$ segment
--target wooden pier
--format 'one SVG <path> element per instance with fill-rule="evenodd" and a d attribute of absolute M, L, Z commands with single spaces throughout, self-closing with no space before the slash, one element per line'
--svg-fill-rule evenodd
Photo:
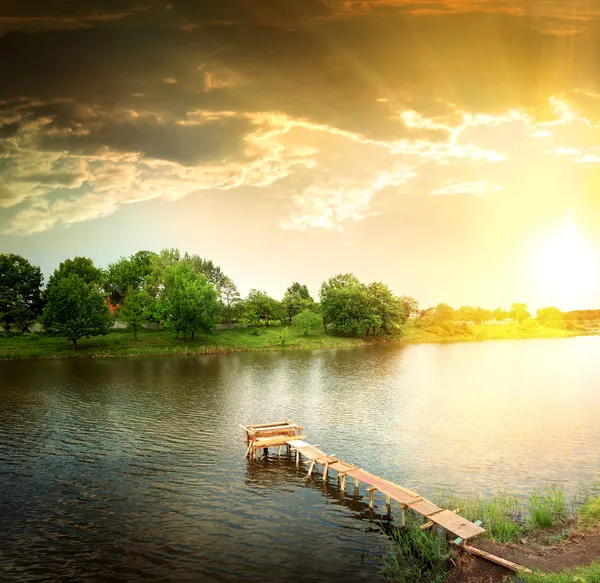
<path fill-rule="evenodd" d="M 277 447 L 279 453 L 282 447 L 288 448 L 296 454 L 296 466 L 299 467 L 302 456 L 309 461 L 307 479 L 311 476 L 316 464 L 323 466 L 323 481 L 331 470 L 336 471 L 341 491 L 344 493 L 346 478 L 354 479 L 355 492 L 358 493 L 360 483 L 366 484 L 369 495 L 369 508 L 374 509 L 374 495 L 378 492 L 385 495 L 387 509 L 390 513 L 392 500 L 398 502 L 402 511 L 402 524 L 405 525 L 405 514 L 408 509 L 424 517 L 426 521 L 420 528 L 441 527 L 458 538 L 453 541 L 456 546 L 472 553 L 473 547 L 467 546 L 466 542 L 486 532 L 479 521 L 473 522 L 467 520 L 453 511 L 441 508 L 412 490 L 391 482 L 326 453 L 305 441 L 306 435 L 302 434 L 302 427 L 287 419 L 285 421 L 256 425 L 240 425 L 246 432 L 246 458 L 254 458 L 260 455 L 261 451 L 266 455 L 270 447 Z M 475 548 L 478 555 L 516 571 L 531 572 L 525 568 Z"/>

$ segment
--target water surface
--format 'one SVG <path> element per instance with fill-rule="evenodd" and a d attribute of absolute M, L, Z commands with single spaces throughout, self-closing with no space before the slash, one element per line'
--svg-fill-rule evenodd
<path fill-rule="evenodd" d="M 343 500 L 333 478 L 324 486 L 319 475 L 308 483 L 287 456 L 250 463 L 244 459 L 244 435 L 238 424 L 290 418 L 304 426 L 310 442 L 339 457 L 434 498 L 439 488 L 450 487 L 464 494 L 490 494 L 501 484 L 519 495 L 550 480 L 560 481 L 572 492 L 580 482 L 596 479 L 600 466 L 600 337 L 493 342 L 445 345 L 387 346 L 307 352 L 253 353 L 206 357 L 0 362 L 0 581 L 82 580 L 213 581 L 299 581 L 378 580 L 378 557 L 384 541 L 369 514 L 366 492 L 355 498 L 350 482 Z"/>

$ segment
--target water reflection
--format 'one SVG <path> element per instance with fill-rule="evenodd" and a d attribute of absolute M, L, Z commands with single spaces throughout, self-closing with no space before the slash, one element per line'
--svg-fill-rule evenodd
<path fill-rule="evenodd" d="M 356 497 L 350 479 L 342 496 L 334 472 L 324 484 L 320 475 L 305 481 L 306 467 L 298 469 L 287 452 L 249 463 L 244 457 L 244 435 L 238 425 L 290 417 L 304 426 L 309 441 L 349 462 L 434 498 L 439 487 L 451 487 L 465 494 L 490 494 L 503 482 L 511 492 L 525 493 L 549 479 L 562 481 L 569 490 L 596 477 L 600 466 L 599 373 L 596 363 L 600 340 L 599 336 L 560 340 L 400 347 L 384 346 L 332 351 L 253 353 L 206 357 L 52 361 L 0 363 L 0 544 L 9 580 L 59 579 L 185 581 L 211 580 L 336 581 L 341 578 L 379 580 L 377 556 L 384 544 L 378 530 L 388 524 L 383 500 L 371 515 L 365 490 Z"/>

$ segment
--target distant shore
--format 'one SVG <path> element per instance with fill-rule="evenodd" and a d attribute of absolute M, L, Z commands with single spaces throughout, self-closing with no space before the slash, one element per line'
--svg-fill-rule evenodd
<path fill-rule="evenodd" d="M 508 339 L 564 338 L 584 335 L 599 334 L 600 330 L 591 329 L 574 331 L 547 327 L 536 323 L 485 325 L 468 325 L 468 333 L 447 334 L 441 329 L 436 329 L 437 333 L 421 329 L 410 322 L 405 325 L 402 336 L 396 337 L 344 337 L 322 333 L 303 336 L 290 328 L 286 339 L 282 337 L 282 326 L 262 327 L 256 330 L 248 328 L 238 328 L 219 330 L 211 335 L 199 335 L 192 341 L 184 342 L 169 331 L 159 330 L 143 330 L 136 341 L 130 331 L 115 328 L 107 335 L 80 340 L 77 350 L 73 350 L 68 339 L 50 337 L 37 333 L 22 334 L 14 333 L 0 335 L 0 360 L 83 358 L 94 358 L 202 355 L 254 351 L 303 350 L 365 346 L 376 344 L 400 344 L 471 342 Z"/>

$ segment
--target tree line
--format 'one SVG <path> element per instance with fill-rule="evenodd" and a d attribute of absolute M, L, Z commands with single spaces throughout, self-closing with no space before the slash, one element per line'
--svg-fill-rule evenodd
<path fill-rule="evenodd" d="M 182 253 L 176 249 L 164 249 L 158 253 L 142 250 L 99 269 L 90 258 L 76 257 L 63 261 L 44 284 L 41 270 L 19 254 L 0 254 L 0 322 L 6 330 L 28 330 L 32 323 L 39 321 L 45 334 L 69 338 L 75 350 L 79 339 L 107 333 L 116 319 L 127 325 L 137 339 L 138 331 L 152 322 L 173 331 L 184 340 L 194 339 L 196 332 L 212 333 L 218 323 L 242 322 L 256 329 L 261 326 L 268 327 L 274 323 L 292 327 L 305 336 L 319 331 L 356 336 L 392 336 L 401 334 L 404 324 L 411 317 L 420 328 L 433 330 L 443 328 L 446 334 L 461 333 L 467 323 L 480 324 L 493 320 L 502 321 L 508 318 L 521 323 L 533 317 L 524 303 L 513 303 L 509 310 L 465 306 L 455 309 L 444 303 L 420 311 L 418 301 L 409 296 L 397 296 L 382 282 L 362 283 L 354 274 L 338 274 L 321 284 L 318 301 L 311 296 L 306 285 L 294 282 L 279 300 L 258 289 L 252 289 L 243 299 L 233 281 L 216 263 L 194 254 Z M 546 325 L 563 327 L 586 320 L 600 320 L 600 310 L 562 312 L 554 306 L 537 310 L 536 320 Z"/>
<path fill-rule="evenodd" d="M 150 323 L 160 324 L 173 331 L 184 340 L 193 339 L 197 331 L 212 333 L 218 323 L 244 322 L 253 327 L 268 326 L 274 323 L 294 327 L 304 335 L 320 331 L 351 335 L 398 335 L 407 318 L 419 312 L 415 298 L 394 295 L 388 286 L 380 282 L 364 284 L 351 274 L 339 274 L 322 283 L 318 301 L 312 298 L 306 285 L 293 282 L 280 301 L 257 289 L 252 289 L 245 298 L 241 297 L 235 283 L 212 261 L 174 249 L 164 249 L 158 253 L 143 250 L 99 269 L 90 258 L 78 257 L 65 260 L 52 274 L 44 288 L 41 270 L 23 257 L 13 254 L 0 254 L 0 320 L 6 331 L 17 330 L 25 331 L 38 320 L 46 334 L 70 339 L 74 349 L 81 338 L 107 333 L 116 318 L 127 325 L 136 337 L 140 329 Z"/>

